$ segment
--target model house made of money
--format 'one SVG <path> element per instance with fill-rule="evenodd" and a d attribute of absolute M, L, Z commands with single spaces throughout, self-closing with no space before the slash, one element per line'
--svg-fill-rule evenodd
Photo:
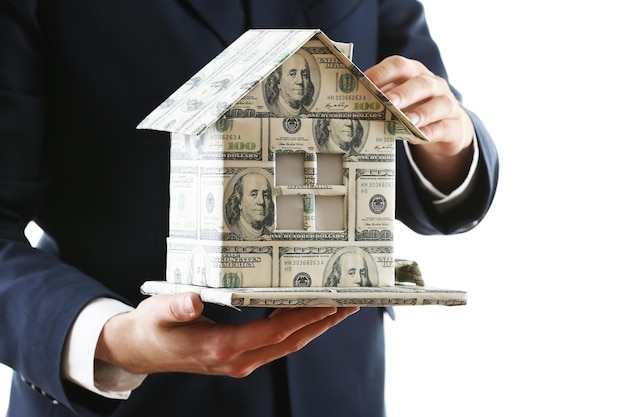
<path fill-rule="evenodd" d="M 313 287 L 360 286 L 385 287 L 394 285 L 395 159 L 397 140 L 428 140 L 350 61 L 351 45 L 334 43 L 318 30 L 250 30 L 243 35 L 184 84 L 147 117 L 137 128 L 171 131 L 170 220 L 166 278 L 167 282 L 209 287 Z"/>

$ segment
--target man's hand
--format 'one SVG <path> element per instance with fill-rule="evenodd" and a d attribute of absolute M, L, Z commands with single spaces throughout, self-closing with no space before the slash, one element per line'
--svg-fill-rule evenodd
<path fill-rule="evenodd" d="M 402 110 L 431 141 L 427 143 L 418 143 L 411 147 L 413 156 L 424 175 L 442 192 L 449 193 L 459 186 L 467 175 L 473 154 L 472 143 L 474 129 L 470 118 L 451 91 L 448 84 L 444 79 L 433 74 L 422 63 L 399 56 L 391 56 L 364 72 L 366 76 L 385 93 L 392 103 Z"/>
<path fill-rule="evenodd" d="M 203 304 L 197 294 L 187 293 L 173 296 L 165 295 L 154 296 L 145 300 L 133 311 L 112 317 L 105 325 L 101 333 L 96 350 L 96 358 L 136 374 L 147 374 L 159 372 L 182 372 L 239 377 L 245 377 L 262 365 L 300 349 L 327 330 L 358 310 L 358 308 L 343 308 L 327 307 L 279 309 L 268 317 L 243 324 L 217 324 L 202 316 Z"/>

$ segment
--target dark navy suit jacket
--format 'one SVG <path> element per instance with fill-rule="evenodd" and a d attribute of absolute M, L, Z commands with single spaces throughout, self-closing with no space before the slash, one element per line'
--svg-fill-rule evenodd
<path fill-rule="evenodd" d="M 293 355 L 261 368 L 245 379 L 175 374 L 152 375 L 125 401 L 106 400 L 61 379 L 61 357 L 66 336 L 81 308 L 96 297 L 113 297 L 135 304 L 141 300 L 138 288 L 147 279 L 164 279 L 165 241 L 168 232 L 169 136 L 160 132 L 135 130 L 136 125 L 167 96 L 248 28 L 320 28 L 333 40 L 355 43 L 355 63 L 364 70 L 389 55 L 398 54 L 420 60 L 435 73 L 447 77 L 437 48 L 429 36 L 421 4 L 412 0 L 246 0 L 0 0 L 0 360 L 15 370 L 8 415 L 13 417 L 93 415 L 140 416 L 218 415 L 223 416 L 384 416 L 384 370 L 383 309 L 364 309 Z M 397 148 L 397 218 L 421 234 L 456 233 L 472 228 L 485 214 L 495 193 L 498 168 L 496 149 L 480 121 L 472 114 L 481 153 L 477 186 L 470 199 L 445 216 L 438 215 L 423 196 L 406 160 L 403 146 Z M 33 218 L 58 242 L 59 257 L 31 248 L 23 236 L 24 225 Z M 208 305 L 206 312 L 216 322 L 243 322 L 268 314 L 260 308 L 239 312 Z"/>

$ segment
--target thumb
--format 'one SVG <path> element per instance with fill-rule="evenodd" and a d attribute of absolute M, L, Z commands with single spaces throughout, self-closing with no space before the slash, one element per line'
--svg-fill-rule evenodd
<path fill-rule="evenodd" d="M 163 305 L 159 308 L 161 312 L 160 316 L 162 322 L 179 323 L 191 322 L 201 316 L 204 306 L 198 294 L 189 292 L 170 296 L 165 296 L 162 300 Z"/>

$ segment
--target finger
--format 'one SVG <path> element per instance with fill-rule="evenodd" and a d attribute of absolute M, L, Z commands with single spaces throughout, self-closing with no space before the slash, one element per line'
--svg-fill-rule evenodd
<path fill-rule="evenodd" d="M 407 80 L 402 84 L 395 87 L 387 92 L 386 94 L 391 102 L 406 113 L 406 110 L 417 104 L 420 104 L 439 96 L 450 96 L 451 94 L 447 82 L 442 78 L 432 75 L 421 75 Z"/>
<path fill-rule="evenodd" d="M 336 313 L 316 322 L 310 324 L 295 332 L 278 344 L 259 349 L 255 354 L 271 355 L 275 358 L 278 358 L 301 349 L 313 340 L 351 315 L 359 311 L 360 307 L 345 307 L 337 309 Z"/>
<path fill-rule="evenodd" d="M 288 353 L 289 349 L 285 349 L 284 344 L 285 340 L 298 331 L 337 313 L 337 307 L 322 307 L 318 308 L 303 308 L 287 309 L 270 317 L 238 325 L 218 325 L 205 333 L 206 342 L 199 345 L 209 347 L 202 355 L 200 362 L 209 365 L 208 373 L 227 375 L 237 377 L 246 375 L 261 364 L 266 363 Z"/>
<path fill-rule="evenodd" d="M 269 317 L 273 317 L 281 314 L 290 310 L 297 308 L 298 307 L 281 307 L 279 308 L 275 308 L 269 315 Z"/>
<path fill-rule="evenodd" d="M 440 148 L 442 146 L 441 142 L 445 142 L 447 138 L 454 134 L 452 130 L 453 125 L 449 119 L 442 120 L 420 127 L 423 133 L 429 138 L 431 143 L 437 143 Z M 440 150 L 445 154 L 449 153 L 447 148 L 444 148 Z M 421 145 L 421 143 L 416 143 L 417 145 Z"/>
<path fill-rule="evenodd" d="M 243 353 L 238 359 L 237 363 L 232 363 L 227 371 L 229 375 L 239 377 L 245 377 L 259 367 L 265 364 L 300 350 L 328 330 L 359 310 L 359 307 L 345 307 L 337 309 L 336 313 L 326 317 L 321 320 L 313 322 L 293 333 L 279 343 L 268 345 L 255 350 Z"/>
<path fill-rule="evenodd" d="M 400 84 L 394 83 L 390 83 L 388 84 L 379 88 L 386 96 L 393 88 L 394 88 L 398 86 Z"/>
<path fill-rule="evenodd" d="M 309 325 L 317 322 L 336 313 L 337 307 L 316 307 L 314 308 L 298 308 L 287 310 L 282 313 L 276 314 L 265 319 L 257 320 L 241 325 L 241 330 L 233 334 L 233 339 L 230 343 L 234 350 L 243 352 L 255 350 L 270 345 L 280 343 L 292 334 Z"/>
<path fill-rule="evenodd" d="M 410 60 L 400 56 L 392 56 L 387 58 L 365 71 L 365 75 L 380 89 L 384 92 L 389 90 L 390 86 L 399 85 L 411 78 L 421 75 L 433 75 L 420 61 Z"/>
<path fill-rule="evenodd" d="M 190 292 L 176 295 L 164 295 L 154 296 L 144 301 L 139 308 L 144 308 L 150 310 L 154 320 L 160 325 L 174 325 L 178 323 L 183 323 L 192 321 L 201 316 L 204 306 L 198 294 Z"/>
<path fill-rule="evenodd" d="M 430 143 L 429 152 L 433 156 L 437 155 L 446 157 L 460 154 L 464 149 L 471 148 L 473 133 L 472 127 L 465 128 L 463 124 L 457 119 L 444 119 L 420 128 L 431 139 Z M 420 143 L 416 145 L 427 147 L 428 144 Z"/>
<path fill-rule="evenodd" d="M 453 117 L 458 107 L 458 102 L 447 95 L 440 95 L 424 101 L 416 105 L 407 108 L 403 110 L 407 117 L 419 128 L 421 128 L 445 119 Z M 427 136 L 431 139 L 434 139 L 430 136 Z"/>

